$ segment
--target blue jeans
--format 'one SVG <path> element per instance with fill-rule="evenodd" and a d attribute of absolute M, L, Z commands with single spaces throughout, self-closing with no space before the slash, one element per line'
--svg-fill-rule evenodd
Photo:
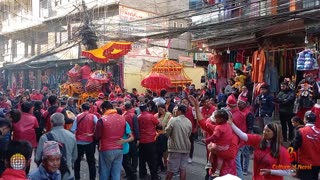
<path fill-rule="evenodd" d="M 81 81 L 83 88 L 85 91 L 86 93 L 86 88 L 85 87 L 88 81 L 88 79 L 82 79 Z"/>
<path fill-rule="evenodd" d="M 242 163 L 243 167 L 242 168 L 243 172 L 248 172 L 249 163 L 250 159 L 250 146 L 244 146 L 243 149 L 244 147 L 242 154 Z"/>
<path fill-rule="evenodd" d="M 244 149 L 243 145 L 242 147 L 238 149 L 238 151 L 236 159 L 236 166 L 237 176 L 241 179 L 243 179 L 243 173 L 241 161 L 241 157 L 243 153 Z"/>
<path fill-rule="evenodd" d="M 104 180 L 106 180 L 110 178 L 110 174 L 111 176 L 111 180 L 120 180 L 121 169 L 122 165 L 123 156 L 123 152 L 121 149 L 117 149 L 115 150 L 111 150 L 100 152 L 99 153 L 99 179 Z"/>

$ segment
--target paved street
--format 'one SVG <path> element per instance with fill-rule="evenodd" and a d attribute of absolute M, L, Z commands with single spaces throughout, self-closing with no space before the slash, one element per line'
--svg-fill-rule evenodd
<path fill-rule="evenodd" d="M 204 169 L 206 161 L 205 154 L 206 154 L 205 147 L 202 143 L 195 143 L 195 147 L 193 163 L 188 165 L 187 170 L 187 179 L 190 180 L 203 180 L 205 176 L 205 171 Z M 82 174 L 81 176 L 83 180 L 85 180 L 89 179 L 89 173 L 86 161 L 82 161 L 81 168 Z M 252 170 L 252 161 L 251 159 L 249 168 L 250 174 L 246 176 L 245 176 L 244 180 L 251 180 L 252 178 L 251 174 Z M 159 174 L 164 180 L 165 176 L 165 173 L 161 173 Z M 295 179 L 293 178 L 288 178 L 288 177 L 284 179 L 287 180 Z M 180 177 L 175 177 L 174 180 L 178 180 L 179 178 Z M 98 158 L 97 152 L 96 154 L 96 158 Z"/>

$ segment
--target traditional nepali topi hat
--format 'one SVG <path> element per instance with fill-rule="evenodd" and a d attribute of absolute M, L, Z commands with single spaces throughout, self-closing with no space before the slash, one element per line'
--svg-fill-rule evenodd
<path fill-rule="evenodd" d="M 43 156 L 52 156 L 61 155 L 61 152 L 60 151 L 58 142 L 54 141 L 47 141 L 44 143 L 43 150 Z"/>

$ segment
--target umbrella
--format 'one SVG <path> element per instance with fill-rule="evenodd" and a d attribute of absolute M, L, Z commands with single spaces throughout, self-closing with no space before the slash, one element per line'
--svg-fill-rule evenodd
<path fill-rule="evenodd" d="M 152 90 L 157 90 L 170 87 L 171 85 L 171 80 L 165 75 L 158 73 L 152 73 L 148 75 L 141 81 L 141 85 L 146 88 L 148 88 Z"/>
<path fill-rule="evenodd" d="M 106 72 L 101 70 L 96 70 L 98 71 L 93 71 L 95 72 L 91 73 L 89 80 L 98 82 L 103 84 L 104 83 L 110 82 L 109 81 L 109 76 Z"/>

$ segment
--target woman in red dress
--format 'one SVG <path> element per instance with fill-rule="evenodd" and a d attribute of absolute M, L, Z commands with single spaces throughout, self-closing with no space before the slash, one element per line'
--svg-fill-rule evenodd
<path fill-rule="evenodd" d="M 254 149 L 253 176 L 253 180 L 283 180 L 283 176 L 291 176 L 290 169 L 291 171 L 291 166 L 290 157 L 288 151 L 282 144 L 283 136 L 282 138 L 282 133 L 281 124 L 274 122 L 265 125 L 263 132 L 263 135 L 251 134 L 247 134 L 241 131 L 235 124 L 231 123 L 231 126 L 234 132 L 241 140 L 245 141 L 245 144 L 252 146 Z"/>

